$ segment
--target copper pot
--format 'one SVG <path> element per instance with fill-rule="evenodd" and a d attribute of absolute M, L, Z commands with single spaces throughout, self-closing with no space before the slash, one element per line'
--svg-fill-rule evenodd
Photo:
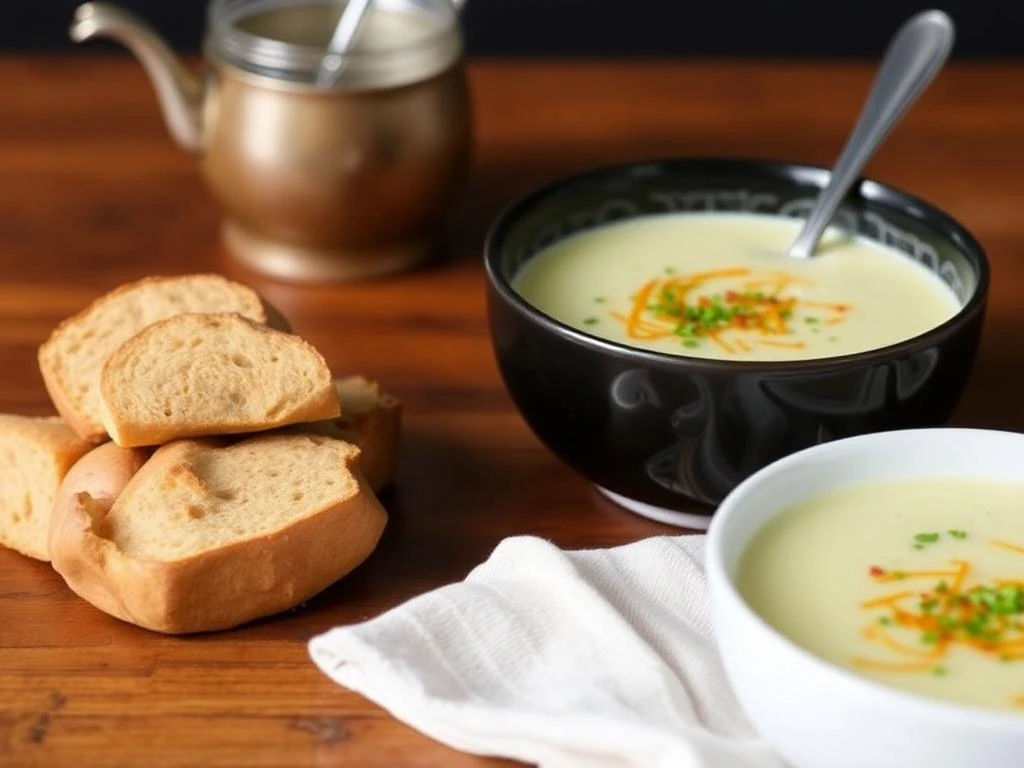
<path fill-rule="evenodd" d="M 119 7 L 91 2 L 77 8 L 70 35 L 78 42 L 101 35 L 119 40 L 136 54 L 152 79 L 171 133 L 181 146 L 196 153 L 207 185 L 225 211 L 224 238 L 229 250 L 241 261 L 265 274 L 291 280 L 339 280 L 398 272 L 426 258 L 433 249 L 440 224 L 468 169 L 471 146 L 471 115 L 457 7 L 449 0 L 378 0 L 357 45 L 346 58 L 343 75 L 331 88 L 315 85 L 315 75 L 341 6 L 310 0 L 213 0 L 209 8 L 202 75 L 192 76 L 146 23 Z"/>

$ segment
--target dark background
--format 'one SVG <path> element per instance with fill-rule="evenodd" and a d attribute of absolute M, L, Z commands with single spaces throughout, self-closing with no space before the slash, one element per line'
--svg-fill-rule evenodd
<path fill-rule="evenodd" d="M 1007 57 L 1024 55 L 1024 0 L 961 0 L 930 5 L 902 0 L 558 0 L 468 0 L 464 15 L 467 44 L 471 55 L 626 56 L 689 56 L 850 57 L 877 56 L 900 21 L 920 10 L 934 6 L 949 12 L 958 25 L 957 57 Z M 76 3 L 71 0 L 0 0 L 0 49 L 56 49 L 69 47 L 65 30 Z M 145 15 L 179 49 L 196 49 L 200 38 L 206 0 L 124 0 L 121 4 Z"/>

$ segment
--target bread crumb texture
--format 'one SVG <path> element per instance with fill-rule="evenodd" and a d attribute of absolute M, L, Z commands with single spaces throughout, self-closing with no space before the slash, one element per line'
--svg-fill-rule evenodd
<path fill-rule="evenodd" d="M 223 448 L 209 442 L 186 440 L 174 442 L 159 449 L 149 463 L 131 480 L 105 520 L 104 533 L 128 558 L 170 562 L 275 534 L 359 492 L 359 483 L 348 467 L 357 459 L 359 450 L 350 444 L 317 436 L 277 435 L 249 439 Z"/>
<path fill-rule="evenodd" d="M 339 413 L 338 399 L 327 364 L 317 350 L 297 336 L 272 329 L 234 314 L 188 314 L 172 317 L 149 326 L 116 350 L 104 367 L 101 386 L 104 424 L 118 445 L 158 444 L 175 438 L 262 430 L 285 424 L 331 417 Z"/>

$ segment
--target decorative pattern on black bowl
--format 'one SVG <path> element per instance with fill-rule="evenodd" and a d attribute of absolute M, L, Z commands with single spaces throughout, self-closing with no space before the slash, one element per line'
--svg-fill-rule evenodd
<path fill-rule="evenodd" d="M 521 266 L 545 247 L 579 231 L 645 214 L 728 210 L 804 217 L 829 173 L 826 169 L 776 162 L 727 159 L 681 159 L 606 168 L 558 181 L 515 203 L 493 226 L 485 246 L 490 324 L 494 349 L 505 384 L 527 423 L 552 452 L 599 487 L 631 501 L 669 511 L 694 511 L 694 501 L 713 506 L 749 474 L 782 456 L 823 441 L 867 432 L 940 425 L 948 419 L 968 380 L 982 329 L 989 275 L 986 257 L 976 240 L 952 218 L 921 200 L 868 179 L 856 184 L 834 223 L 912 256 L 949 285 L 962 305 L 951 320 L 917 337 L 878 350 L 830 358 L 785 362 L 710 360 L 645 351 L 602 339 L 563 324 L 527 304 L 509 284 Z"/>

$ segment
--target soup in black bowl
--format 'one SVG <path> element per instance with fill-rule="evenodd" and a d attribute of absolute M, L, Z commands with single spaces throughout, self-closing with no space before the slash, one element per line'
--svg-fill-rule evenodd
<path fill-rule="evenodd" d="M 810 265 L 785 258 L 784 245 L 828 178 L 828 170 L 785 163 L 728 159 L 679 159 L 605 168 L 556 182 L 515 203 L 493 226 L 485 248 L 491 333 L 498 363 L 509 392 L 530 427 L 553 452 L 619 504 L 653 518 L 697 528 L 706 523 L 710 509 L 744 478 L 777 458 L 816 443 L 860 433 L 943 424 L 966 385 L 981 333 L 989 271 L 982 248 L 962 226 L 926 202 L 867 179 L 855 185 L 836 218 L 833 230 Z M 715 249 L 693 233 L 712 225 L 724 234 L 726 261 L 709 262 Z M 749 244 L 744 256 L 729 263 L 732 241 Z M 876 329 L 877 346 L 864 342 L 863 327 Z M 603 242 L 604 252 L 591 257 L 584 245 Z M 540 262 L 566 258 L 560 273 Z M 578 290 L 566 305 L 551 299 Z M 646 232 L 646 240 L 623 236 L 633 230 Z M 852 301 L 842 292 L 860 283 Z M 587 282 L 604 268 L 603 283 Z M 902 310 L 889 318 L 888 306 Z"/>

